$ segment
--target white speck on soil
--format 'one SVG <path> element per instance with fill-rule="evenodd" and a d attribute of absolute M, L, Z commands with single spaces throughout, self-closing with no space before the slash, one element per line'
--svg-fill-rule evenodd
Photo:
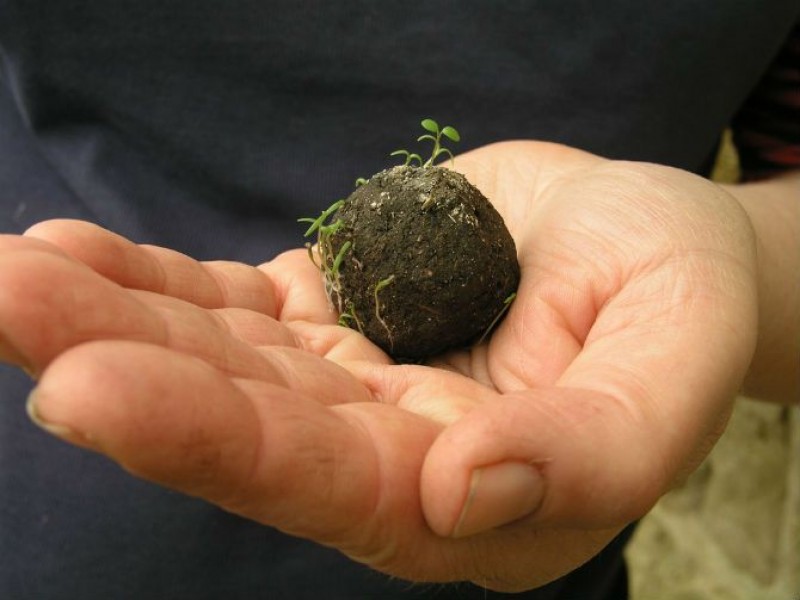
<path fill-rule="evenodd" d="M 473 228 L 477 228 L 479 224 L 477 217 L 472 213 L 467 211 L 463 203 L 462 203 L 452 208 L 448 215 L 453 222 L 466 223 Z"/>

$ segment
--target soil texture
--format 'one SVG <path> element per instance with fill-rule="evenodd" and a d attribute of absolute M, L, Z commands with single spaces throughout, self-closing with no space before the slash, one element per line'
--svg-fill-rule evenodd
<path fill-rule="evenodd" d="M 329 297 L 342 316 L 340 322 L 359 330 L 398 361 L 418 361 L 445 351 L 473 343 L 495 326 L 506 310 L 519 284 L 520 273 L 514 242 L 499 214 L 481 192 L 459 174 L 443 167 L 398 166 L 381 172 L 359 187 L 340 206 L 333 219 L 341 222 L 328 237 L 330 257 L 341 257 L 335 272 L 326 274 Z"/>

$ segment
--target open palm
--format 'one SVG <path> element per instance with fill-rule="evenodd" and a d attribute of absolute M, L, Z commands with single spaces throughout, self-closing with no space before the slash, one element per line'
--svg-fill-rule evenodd
<path fill-rule="evenodd" d="M 683 172 L 653 165 L 614 162 L 558 145 L 516 142 L 485 147 L 457 158 L 456 166 L 495 203 L 516 240 L 522 271 L 520 290 L 505 320 L 486 344 L 435 358 L 427 365 L 396 365 L 357 332 L 336 326 L 317 272 L 304 251 L 289 252 L 256 269 L 234 263 L 199 263 L 165 249 L 138 246 L 89 224 L 61 221 L 39 224 L 23 237 L 0 237 L 0 357 L 24 367 L 40 379 L 29 406 L 33 417 L 53 434 L 111 457 L 134 474 L 207 500 L 264 524 L 329 545 L 379 570 L 418 581 L 471 580 L 495 589 L 512 590 L 538 586 L 584 563 L 699 462 L 721 432 L 756 341 L 755 259 L 750 225 L 734 200 L 712 184 Z"/>

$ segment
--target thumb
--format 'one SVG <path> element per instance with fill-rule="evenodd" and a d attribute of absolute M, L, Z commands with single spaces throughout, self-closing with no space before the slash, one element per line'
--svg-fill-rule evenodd
<path fill-rule="evenodd" d="M 430 527 L 441 536 L 463 537 L 523 519 L 539 526 L 563 526 L 592 529 L 622 526 L 643 516 L 673 482 L 678 467 L 667 460 L 666 439 L 658 434 L 653 418 L 638 408 L 601 393 L 585 390 L 553 387 L 506 395 L 496 401 L 479 406 L 443 432 L 428 452 L 421 475 L 421 496 L 424 513 Z"/>

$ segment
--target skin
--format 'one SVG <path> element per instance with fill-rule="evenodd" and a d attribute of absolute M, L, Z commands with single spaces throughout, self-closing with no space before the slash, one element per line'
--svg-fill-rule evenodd
<path fill-rule="evenodd" d="M 766 194 L 786 208 L 799 180 L 788 177 L 760 188 L 723 188 L 682 171 L 650 164 L 614 162 L 562 146 L 531 142 L 510 142 L 482 148 L 457 158 L 456 166 L 496 204 L 516 240 L 522 271 L 522 284 L 505 320 L 486 344 L 437 358 L 428 365 L 396 365 L 357 332 L 336 326 L 317 273 L 304 250 L 288 252 L 257 268 L 225 262 L 200 263 L 166 249 L 139 246 L 85 222 L 51 221 L 34 226 L 25 236 L 0 237 L 0 358 L 27 369 L 38 381 L 28 412 L 44 429 L 72 443 L 106 455 L 133 474 L 208 501 L 266 525 L 334 547 L 382 572 L 417 581 L 471 581 L 496 590 L 513 591 L 540 586 L 584 563 L 698 465 L 724 429 L 733 400 L 747 376 L 750 394 L 792 399 L 797 397 L 798 311 L 796 276 L 800 257 L 785 257 L 800 239 L 796 227 L 775 235 L 768 208 L 751 217 L 747 207 Z"/>

